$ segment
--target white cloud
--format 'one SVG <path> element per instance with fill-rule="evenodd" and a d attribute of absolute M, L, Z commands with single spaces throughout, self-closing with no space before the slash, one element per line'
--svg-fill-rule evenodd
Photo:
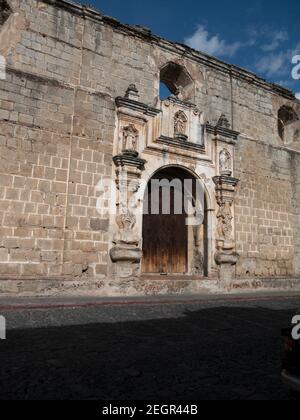
<path fill-rule="evenodd" d="M 271 52 L 276 50 L 281 44 L 289 39 L 288 33 L 286 31 L 282 30 L 280 31 L 275 32 L 269 31 L 269 33 L 268 34 L 270 38 L 270 42 L 266 44 L 262 45 L 261 49 L 266 52 Z"/>
<path fill-rule="evenodd" d="M 251 27 L 246 30 L 248 34 L 249 40 L 244 42 L 238 41 L 231 43 L 224 39 L 218 34 L 210 33 L 205 25 L 199 25 L 194 33 L 189 37 L 185 38 L 185 43 L 196 50 L 201 51 L 213 56 L 230 58 L 243 48 L 255 46 L 257 56 L 252 62 L 250 67 L 259 74 L 266 78 L 275 81 L 281 80 L 278 83 L 291 89 L 294 87 L 291 76 L 292 62 L 292 57 L 300 53 L 300 43 L 286 48 L 284 43 L 289 40 L 288 32 L 284 29 L 277 30 L 267 25 L 260 27 Z M 300 92 L 296 95 L 299 99 Z M 289 82 L 289 76 L 291 79 Z"/>
<path fill-rule="evenodd" d="M 265 74 L 266 76 L 271 78 L 272 77 L 276 76 L 276 77 L 284 75 L 286 72 L 287 59 L 286 54 L 282 53 L 277 53 L 279 54 L 272 54 L 266 55 L 262 57 L 257 61 L 255 65 L 256 69 L 257 70 L 261 73 Z"/>
<path fill-rule="evenodd" d="M 184 42 L 189 46 L 194 49 L 214 56 L 223 56 L 231 57 L 241 48 L 246 45 L 240 42 L 235 42 L 231 44 L 220 38 L 219 34 L 211 35 L 203 25 L 199 25 L 195 33 L 189 37 L 186 38 Z"/>
<path fill-rule="evenodd" d="M 286 76 L 291 74 L 292 64 L 292 60 L 293 56 L 300 52 L 300 43 L 294 47 L 295 48 L 277 52 L 272 52 L 263 56 L 257 60 L 255 64 L 255 68 L 258 72 L 263 73 L 266 77 L 270 78 Z"/>
<path fill-rule="evenodd" d="M 298 93 L 295 94 L 295 95 L 298 100 L 300 100 L 300 92 Z"/>

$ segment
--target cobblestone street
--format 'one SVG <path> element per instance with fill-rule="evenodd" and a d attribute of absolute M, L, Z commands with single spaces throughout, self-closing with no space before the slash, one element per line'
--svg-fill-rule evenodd
<path fill-rule="evenodd" d="M 177 302 L 136 304 L 102 305 L 75 307 L 0 311 L 7 319 L 7 341 L 0 341 L 1 363 L 1 399 L 180 399 L 269 399 L 286 400 L 290 396 L 282 386 L 280 377 L 282 344 L 281 329 L 289 325 L 296 308 L 300 306 L 299 298 L 274 296 L 269 298 L 201 300 L 197 302 Z"/>

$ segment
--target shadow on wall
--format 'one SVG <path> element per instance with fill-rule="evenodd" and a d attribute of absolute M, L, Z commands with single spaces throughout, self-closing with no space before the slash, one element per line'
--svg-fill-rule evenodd
<path fill-rule="evenodd" d="M 0 375 L 2 382 L 0 399 L 162 399 L 189 400 L 218 399 L 287 399 L 288 395 L 282 386 L 280 378 L 281 339 L 280 334 L 281 328 L 289 325 L 293 311 L 281 310 L 271 310 L 263 308 L 220 307 L 204 309 L 194 312 L 186 312 L 183 318 L 104 324 L 93 324 L 81 326 L 10 331 L 7 342 L 1 342 L 1 370 Z"/>
<path fill-rule="evenodd" d="M 300 141 L 300 123 L 299 118 L 295 110 L 290 107 L 286 106 L 282 106 L 278 112 L 278 133 L 282 141 L 286 144 L 291 144 Z"/>
<path fill-rule="evenodd" d="M 9 17 L 12 12 L 12 11 L 7 1 L 5 0 L 0 0 L 0 28 L 6 21 Z"/>

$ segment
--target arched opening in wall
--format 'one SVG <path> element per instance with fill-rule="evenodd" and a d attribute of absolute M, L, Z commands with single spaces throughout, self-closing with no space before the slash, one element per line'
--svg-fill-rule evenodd
<path fill-rule="evenodd" d="M 172 94 L 172 93 L 169 89 L 165 83 L 161 82 L 160 83 L 160 87 L 159 96 L 161 101 L 163 101 L 169 98 Z"/>
<path fill-rule="evenodd" d="M 278 114 L 278 133 L 283 142 L 288 143 L 293 142 L 294 140 L 294 125 L 299 119 L 296 113 L 291 107 L 287 106 L 283 106 L 279 109 Z"/>
<path fill-rule="evenodd" d="M 202 277 L 208 276 L 208 231 L 207 208 L 204 187 L 202 182 L 185 169 L 171 166 L 159 171 L 150 179 L 145 193 L 144 202 L 143 227 L 143 255 L 142 270 L 144 274 L 169 275 L 184 275 Z"/>
<path fill-rule="evenodd" d="M 179 100 L 189 101 L 194 99 L 194 84 L 192 78 L 184 67 L 178 64 L 171 62 L 169 62 L 161 69 L 160 74 L 160 86 L 162 95 L 160 97 L 162 100 L 167 98 L 163 96 L 165 96 L 168 91 L 170 93 L 167 97 L 171 94 L 177 96 Z"/>
<path fill-rule="evenodd" d="M 5 0 L 0 0 L 0 29 L 9 17 L 12 12 L 12 11 L 7 1 Z"/>

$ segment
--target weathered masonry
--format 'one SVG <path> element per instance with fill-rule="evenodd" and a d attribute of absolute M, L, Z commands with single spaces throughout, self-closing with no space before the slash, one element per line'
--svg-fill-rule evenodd
<path fill-rule="evenodd" d="M 124 25 L 92 9 L 63 0 L 1 0 L 0 52 L 6 61 L 6 74 L 0 85 L 0 291 L 33 293 L 84 286 L 104 294 L 134 294 L 195 291 L 208 284 L 230 287 L 236 284 L 257 284 L 263 279 L 291 282 L 300 276 L 300 104 L 291 92 L 265 81 L 253 74 L 178 44 L 172 43 L 153 35 L 148 29 Z M 202 218 L 177 213 L 172 202 L 167 215 L 162 210 L 164 205 L 158 193 L 158 212 L 154 214 L 142 210 L 153 203 L 154 184 L 163 192 L 165 182 L 191 181 L 190 200 L 197 209 L 197 188 L 204 192 L 201 201 Z M 171 91 L 168 99 L 159 96 L 162 83 Z M 107 196 L 107 190 L 114 190 L 113 198 Z M 200 223 L 186 223 L 190 217 Z M 172 186 L 172 198 L 176 193 Z"/>

